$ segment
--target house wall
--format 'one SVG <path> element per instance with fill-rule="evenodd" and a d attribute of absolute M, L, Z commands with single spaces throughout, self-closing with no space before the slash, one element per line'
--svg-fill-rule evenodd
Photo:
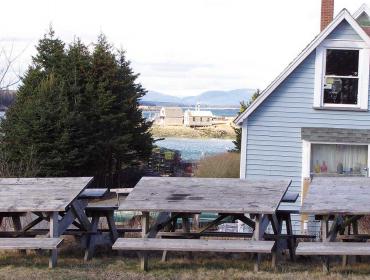
<path fill-rule="evenodd" d="M 186 125 L 191 126 L 211 126 L 212 124 L 212 118 L 210 117 L 196 117 L 189 116 L 186 122 Z M 195 118 L 195 121 L 194 119 Z"/>
<path fill-rule="evenodd" d="M 183 124 L 183 117 L 174 118 L 168 117 L 164 119 L 164 124 L 168 126 L 182 126 Z"/>
<path fill-rule="evenodd" d="M 301 127 L 322 127 L 364 129 L 370 129 L 370 112 L 315 110 L 313 107 L 315 70 L 315 52 L 312 52 L 296 69 L 248 118 L 242 126 L 247 131 L 246 168 L 246 176 L 252 178 L 264 177 L 277 178 L 291 178 L 292 182 L 289 192 L 300 192 L 302 181 L 301 175 L 302 169 L 302 150 Z M 331 39 L 352 40 L 356 37 L 350 29 L 348 23 L 343 23 L 336 28 L 331 35 Z M 299 208 L 300 201 L 296 201 L 296 208 Z"/>
<path fill-rule="evenodd" d="M 339 24 L 335 30 L 327 37 L 327 39 L 346 40 L 355 40 L 362 41 L 361 37 L 360 37 L 354 29 L 349 25 L 347 21 L 344 20 L 341 24 Z"/>

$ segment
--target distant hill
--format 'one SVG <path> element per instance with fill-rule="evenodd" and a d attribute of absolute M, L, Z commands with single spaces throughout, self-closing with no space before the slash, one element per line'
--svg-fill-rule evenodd
<path fill-rule="evenodd" d="M 251 97 L 255 91 L 254 89 L 235 89 L 237 90 L 223 91 L 207 91 L 200 94 L 201 95 L 184 97 L 182 98 L 165 94 L 160 92 L 150 91 L 141 99 L 141 103 L 145 105 L 156 105 L 160 106 L 165 105 L 174 105 L 193 106 L 198 102 L 205 106 L 232 106 L 234 107 L 239 106 L 241 101 L 248 101 Z"/>
<path fill-rule="evenodd" d="M 154 91 L 148 91 L 148 93 L 140 100 L 144 101 L 165 102 L 177 103 L 181 103 L 182 101 L 182 99 L 178 97 L 164 94 L 165 93 L 162 93 Z"/>

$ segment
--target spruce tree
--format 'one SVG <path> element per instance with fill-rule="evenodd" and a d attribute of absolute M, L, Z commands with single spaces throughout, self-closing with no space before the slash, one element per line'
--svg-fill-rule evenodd
<path fill-rule="evenodd" d="M 91 57 L 87 47 L 77 38 L 68 48 L 66 52 L 66 69 L 64 78 L 66 82 L 66 88 L 65 92 L 68 105 L 68 113 L 65 117 L 66 127 L 64 148 L 65 156 L 68 160 L 66 173 L 75 176 L 79 176 L 84 174 L 88 174 L 90 162 L 92 162 L 91 158 L 95 146 L 92 140 L 94 133 L 94 128 L 91 120 L 92 110 L 91 106 L 93 97 L 90 88 L 90 74 L 92 69 L 91 64 Z"/>
<path fill-rule="evenodd" d="M 36 48 L 38 54 L 31 60 L 33 61 L 22 80 L 23 84 L 18 91 L 15 103 L 6 113 L 6 119 L 2 121 L 1 125 L 2 139 L 1 147 L 8 160 L 13 163 L 22 162 L 29 162 L 31 156 L 36 158 L 31 160 L 38 165 L 39 174 L 48 174 L 52 169 L 54 175 L 59 175 L 58 173 L 63 171 L 63 155 L 60 150 L 61 133 L 63 129 L 63 111 L 66 109 L 63 96 L 63 69 L 65 56 L 64 53 L 64 43 L 55 36 L 54 31 L 50 28 L 49 32 L 40 40 Z"/>

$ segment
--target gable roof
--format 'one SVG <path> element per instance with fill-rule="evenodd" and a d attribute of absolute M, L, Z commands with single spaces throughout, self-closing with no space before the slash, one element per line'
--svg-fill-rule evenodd
<path fill-rule="evenodd" d="M 370 16 L 370 10 L 368 6 L 364 3 L 353 15 L 353 18 L 357 19 L 365 13 L 366 14 L 369 16 Z"/>
<path fill-rule="evenodd" d="M 213 115 L 211 111 L 207 111 L 195 110 L 189 110 L 187 111 L 186 111 L 189 116 L 196 117 L 213 117 Z"/>
<path fill-rule="evenodd" d="M 358 34 L 369 47 L 370 45 L 370 38 L 360 25 L 356 21 L 348 11 L 347 9 L 343 9 L 329 25 L 298 55 L 278 77 L 271 83 L 251 105 L 241 114 L 233 122 L 238 125 L 242 123 L 273 91 L 301 64 L 331 33 L 340 23 L 346 20 L 350 25 Z"/>
<path fill-rule="evenodd" d="M 182 118 L 183 116 L 183 110 L 179 107 L 163 107 L 164 111 L 164 116 L 167 118 Z"/>

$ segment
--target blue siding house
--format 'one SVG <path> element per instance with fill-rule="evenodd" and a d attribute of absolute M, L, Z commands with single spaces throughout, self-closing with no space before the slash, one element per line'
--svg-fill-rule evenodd
<path fill-rule="evenodd" d="M 255 178 L 262 177 L 279 178 L 284 177 L 293 179 L 289 192 L 299 192 L 302 197 L 311 179 L 317 176 L 369 176 L 370 160 L 370 112 L 368 107 L 370 95 L 369 83 L 370 47 L 370 15 L 368 7 L 364 5 L 352 16 L 346 9 L 342 10 L 278 77 L 264 90 L 256 101 L 242 114 L 234 122 L 242 127 L 242 145 L 240 178 Z M 302 227 L 296 226 L 295 230 L 302 228 L 305 221 L 298 217 L 296 223 L 303 222 Z M 302 199 L 296 203 L 298 209 Z"/>

